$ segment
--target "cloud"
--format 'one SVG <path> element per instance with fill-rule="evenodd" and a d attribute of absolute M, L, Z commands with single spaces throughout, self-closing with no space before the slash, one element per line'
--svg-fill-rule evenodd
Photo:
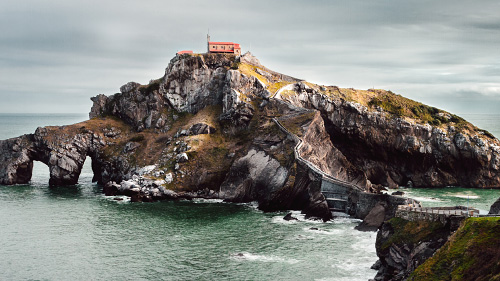
<path fill-rule="evenodd" d="M 91 105 L 89 98 L 100 93 L 112 94 L 128 81 L 147 83 L 150 79 L 161 77 L 169 61 L 178 50 L 189 49 L 202 53 L 206 46 L 205 36 L 209 27 L 213 40 L 241 42 L 244 51 L 250 50 L 269 68 L 297 77 L 320 83 L 359 88 L 385 88 L 435 106 L 457 110 L 476 108 L 480 112 L 483 101 L 494 101 L 499 97 L 497 78 L 500 73 L 500 15 L 500 2 L 446 1 L 335 1 L 317 0 L 308 2 L 293 0 L 239 2 L 235 1 L 164 1 L 156 0 L 129 2 L 110 0 L 102 1 L 21 0 L 0 2 L 0 99 L 0 112 L 87 112 Z M 465 93 L 478 99 L 463 99 Z"/>

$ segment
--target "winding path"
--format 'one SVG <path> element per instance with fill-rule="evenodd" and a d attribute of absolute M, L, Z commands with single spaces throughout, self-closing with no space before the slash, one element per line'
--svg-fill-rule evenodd
<path fill-rule="evenodd" d="M 303 144 L 303 141 L 299 137 L 292 133 L 280 123 L 277 118 L 273 118 L 273 120 L 283 132 L 295 140 L 296 144 L 294 148 L 294 155 L 297 160 L 310 169 L 322 176 L 321 191 L 326 200 L 331 211 L 347 213 L 349 211 L 348 200 L 348 190 L 353 189 L 360 190 L 360 188 L 353 184 L 345 181 L 340 180 L 324 172 L 318 167 L 316 165 L 305 159 L 300 155 L 299 150 Z"/>

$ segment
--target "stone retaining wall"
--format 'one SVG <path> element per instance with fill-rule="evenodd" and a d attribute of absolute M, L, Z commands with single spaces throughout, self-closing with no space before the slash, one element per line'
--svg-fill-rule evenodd
<path fill-rule="evenodd" d="M 395 216 L 409 221 L 417 221 L 424 220 L 437 222 L 438 221 L 444 224 L 450 217 L 454 217 L 463 219 L 467 217 L 475 217 L 479 216 L 479 211 L 475 209 L 471 209 L 463 206 L 451 207 L 420 208 L 417 208 L 405 206 L 398 206 Z"/>

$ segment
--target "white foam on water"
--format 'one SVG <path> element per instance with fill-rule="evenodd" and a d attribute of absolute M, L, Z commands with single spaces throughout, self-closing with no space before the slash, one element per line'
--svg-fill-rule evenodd
<path fill-rule="evenodd" d="M 461 193 L 457 194 L 451 194 L 451 196 L 464 199 L 479 199 L 480 197 L 481 196 L 473 195 L 469 195 Z"/>
<path fill-rule="evenodd" d="M 345 232 L 341 229 L 330 229 L 314 228 L 306 227 L 308 228 L 303 228 L 304 231 L 310 233 L 318 234 L 323 235 L 340 235 L 344 233 Z"/>
<path fill-rule="evenodd" d="M 350 224 L 362 222 L 362 220 L 350 217 L 336 217 L 338 218 L 334 218 L 331 222 L 334 224 Z"/>
<path fill-rule="evenodd" d="M 121 204 L 125 203 L 129 203 L 131 200 L 131 198 L 127 196 L 124 195 L 108 196 L 103 195 L 105 199 Z"/>
<path fill-rule="evenodd" d="M 305 218 L 305 214 L 303 214 L 299 211 L 289 211 L 290 214 L 291 212 L 292 217 L 296 218 L 296 220 L 284 220 L 285 215 L 273 216 L 271 220 L 272 223 L 281 224 L 292 224 L 301 223 L 320 224 L 324 224 L 326 223 L 321 220 L 315 219 L 307 219 Z M 325 222 L 328 223 L 330 222 Z"/>
<path fill-rule="evenodd" d="M 193 201 L 191 202 L 196 203 L 224 203 L 224 200 L 222 199 L 211 199 L 199 198 L 195 198 L 191 200 Z"/>
<path fill-rule="evenodd" d="M 365 258 L 361 258 L 356 256 L 352 258 L 344 257 L 344 261 L 334 263 L 330 267 L 334 268 L 336 272 L 340 273 L 340 275 L 349 276 L 343 278 L 345 279 L 339 278 L 334 280 L 366 280 L 366 276 L 372 275 L 374 277 L 376 274 L 376 270 L 369 269 L 375 262 L 374 260 Z"/>
<path fill-rule="evenodd" d="M 258 202 L 254 201 L 246 203 L 234 203 L 232 204 L 244 206 L 256 211 L 262 212 L 262 211 L 258 209 Z"/>
<path fill-rule="evenodd" d="M 249 253 L 247 252 L 243 252 L 239 253 L 231 254 L 230 257 L 232 259 L 246 261 L 268 262 L 279 262 L 291 264 L 295 264 L 299 262 L 299 260 L 295 259 L 287 259 L 280 257 L 271 255 L 271 256 L 262 255 Z"/>
<path fill-rule="evenodd" d="M 366 278 L 360 277 L 359 278 L 353 277 L 326 277 L 328 278 L 313 279 L 316 281 L 366 281 Z M 372 275 L 375 276 L 375 275 L 376 274 Z"/>
<path fill-rule="evenodd" d="M 421 202 L 447 202 L 443 200 L 438 198 L 432 197 L 426 197 L 412 196 L 408 196 L 411 198 Z"/>
<path fill-rule="evenodd" d="M 359 233 L 363 235 L 358 235 L 356 242 L 352 243 L 350 247 L 355 250 L 360 250 L 364 252 L 375 253 L 376 253 L 375 243 L 377 234 L 377 232 L 366 232 L 364 233 Z"/>

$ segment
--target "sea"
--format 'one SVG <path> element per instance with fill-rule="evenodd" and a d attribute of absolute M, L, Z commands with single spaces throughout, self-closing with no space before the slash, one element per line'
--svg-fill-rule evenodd
<path fill-rule="evenodd" d="M 48 187 L 49 173 L 47 166 L 35 161 L 32 181 L 27 185 L 0 186 L 0 280 L 302 280 L 369 280 L 377 273 L 369 267 L 377 260 L 375 248 L 376 232 L 359 232 L 353 228 L 361 221 L 353 218 L 339 218 L 325 223 L 306 219 L 297 211 L 291 211 L 298 221 L 283 221 L 286 212 L 263 213 L 253 204 L 225 203 L 219 200 L 170 201 L 151 203 L 133 203 L 125 197 L 107 197 L 102 194 L 102 187 L 92 182 L 91 159 L 87 158 L 77 186 Z M 463 189 L 457 186 L 441 189 L 404 189 L 407 195 L 420 201 L 426 206 L 450 206 L 461 205 L 479 208 L 482 213 L 487 213 L 489 207 L 500 195 L 500 190 Z M 38 126 L 73 124 L 88 119 L 87 114 L 0 114 L 0 140 L 34 132 Z M 468 115 L 462 114 L 464 118 L 500 137 L 500 115 L 475 114 Z"/>

